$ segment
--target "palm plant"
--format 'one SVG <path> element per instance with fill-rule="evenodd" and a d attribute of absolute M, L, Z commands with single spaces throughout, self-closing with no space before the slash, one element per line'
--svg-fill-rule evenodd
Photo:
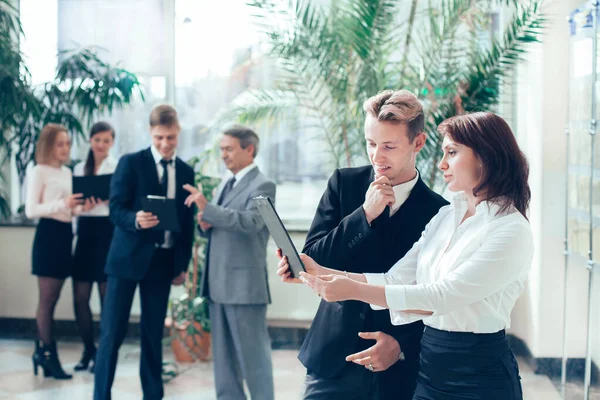
<path fill-rule="evenodd" d="M 97 117 L 107 114 L 130 103 L 136 94 L 143 100 L 140 83 L 134 74 L 117 66 L 110 65 L 101 59 L 97 48 L 85 48 L 60 52 L 57 72 L 53 81 L 33 86 L 30 74 L 19 47 L 19 39 L 23 34 L 17 10 L 11 5 L 11 0 L 0 0 L 0 155 L 0 168 L 14 153 L 19 180 L 19 184 L 23 182 L 27 165 L 33 161 L 37 137 L 43 126 L 51 122 L 64 124 L 75 138 L 83 137 L 88 125 Z M 0 213 L 6 216 L 8 209 L 3 188 L 4 177 L 0 174 Z"/>
<path fill-rule="evenodd" d="M 251 89 L 241 94 L 219 116 L 221 120 L 234 118 L 243 123 L 254 123 L 288 117 L 290 109 L 301 110 L 302 119 L 320 132 L 335 167 L 351 166 L 364 157 L 362 103 L 369 97 L 384 89 L 408 88 L 422 100 L 426 111 L 426 130 L 429 139 L 418 160 L 418 166 L 424 179 L 433 186 L 438 178 L 435 166 L 440 156 L 440 138 L 435 128 L 444 119 L 461 113 L 493 109 L 499 102 L 503 83 L 520 60 L 527 43 L 539 41 L 545 18 L 541 10 L 541 0 L 431 0 L 427 1 L 371 0 L 332 0 L 323 6 L 310 1 L 290 0 L 286 3 L 274 0 L 250 0 L 254 15 L 269 44 L 269 57 L 274 60 L 277 72 L 275 87 L 268 89 Z M 510 16 L 502 37 L 493 37 L 491 29 L 491 14 L 497 7 L 503 7 Z"/>

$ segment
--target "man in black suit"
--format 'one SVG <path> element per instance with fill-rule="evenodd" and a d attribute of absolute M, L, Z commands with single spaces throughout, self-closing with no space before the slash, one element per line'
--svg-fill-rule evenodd
<path fill-rule="evenodd" d="M 447 203 L 443 198 L 429 189 L 421 179 L 415 165 L 417 155 L 425 143 L 423 108 L 417 98 L 410 91 L 384 91 L 368 99 L 363 106 L 366 113 L 365 128 L 365 140 L 371 165 L 362 167 L 338 169 L 333 174 L 321 199 L 303 250 L 319 264 L 342 271 L 362 273 L 386 273 L 417 241 L 429 220 Z M 393 327 L 388 310 L 373 311 L 368 304 L 356 301 L 333 303 L 322 301 L 298 357 L 307 369 L 304 399 L 377 399 L 412 400 L 419 364 L 420 342 L 423 330 L 422 321 Z M 298 281 L 290 278 L 283 259 L 278 273 L 287 282 Z"/>
<path fill-rule="evenodd" d="M 111 399 L 111 389 L 115 373 L 119 348 L 125 336 L 135 289 L 139 286 L 141 305 L 141 347 L 140 376 L 145 400 L 161 399 L 164 395 L 162 380 L 162 338 L 171 284 L 178 285 L 183 284 L 191 253 L 194 227 L 193 210 L 183 204 L 188 195 L 182 186 L 194 183 L 194 170 L 175 155 L 180 128 L 175 109 L 167 105 L 160 105 L 153 109 L 150 116 L 151 147 L 122 157 L 111 181 L 110 206 L 110 218 L 116 226 L 105 269 L 108 276 L 107 289 L 101 321 L 100 343 L 95 366 L 95 377 L 94 400 Z M 176 199 L 180 232 L 153 229 L 160 222 L 156 216 L 142 210 L 142 199 L 148 195 L 158 195 Z"/>

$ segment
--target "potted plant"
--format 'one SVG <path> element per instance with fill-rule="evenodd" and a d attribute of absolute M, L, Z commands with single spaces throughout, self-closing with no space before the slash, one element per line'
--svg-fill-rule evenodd
<path fill-rule="evenodd" d="M 169 335 L 165 340 L 165 344 L 170 345 L 175 357 L 176 362 L 183 363 L 190 363 L 198 361 L 207 361 L 211 359 L 211 346 L 210 324 L 208 304 L 200 295 L 200 289 L 199 285 L 206 261 L 206 252 L 208 244 L 208 239 L 200 236 L 196 230 L 192 257 L 185 284 L 186 292 L 181 297 L 170 302 L 170 314 L 165 321 L 165 325 L 169 331 Z M 213 150 L 207 150 L 197 157 L 192 158 L 188 163 L 196 171 L 195 182 L 198 187 L 202 187 L 203 194 L 210 201 L 214 195 L 214 191 L 220 182 L 220 178 L 211 177 L 205 174 L 205 168 L 211 157 Z M 174 363 L 165 363 L 163 370 L 163 380 L 169 381 L 179 374 L 177 367 Z"/>

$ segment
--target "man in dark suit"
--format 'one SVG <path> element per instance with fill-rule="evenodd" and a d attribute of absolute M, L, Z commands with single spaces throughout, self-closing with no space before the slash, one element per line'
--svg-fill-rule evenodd
<path fill-rule="evenodd" d="M 423 108 L 417 98 L 410 91 L 384 91 L 366 101 L 365 139 L 371 166 L 339 169 L 334 172 L 321 199 L 304 247 L 303 251 L 321 265 L 343 271 L 362 273 L 386 273 L 417 241 L 429 220 L 447 203 L 443 198 L 430 190 L 421 179 L 415 165 L 417 155 L 425 143 Z M 411 400 L 415 389 L 423 325 L 421 321 L 406 325 L 392 326 L 388 310 L 373 311 L 368 304 L 355 301 L 336 303 L 322 301 L 298 356 L 307 369 L 305 399 L 378 399 Z M 284 267 L 278 271 L 285 281 L 298 281 L 289 277 Z"/>
<path fill-rule="evenodd" d="M 141 348 L 140 375 L 145 400 L 161 399 L 164 395 L 162 380 L 162 338 L 171 284 L 178 285 L 183 283 L 191 254 L 194 224 L 193 209 L 185 206 L 186 192 L 182 186 L 194 183 L 194 170 L 175 155 L 180 129 L 176 110 L 166 104 L 153 108 L 150 118 L 151 147 L 122 157 L 112 178 L 110 198 L 110 218 L 116 226 L 105 269 L 108 276 L 107 289 L 101 321 L 100 343 L 96 361 L 94 400 L 110 399 L 119 350 L 125 336 L 135 289 L 139 286 L 141 305 Z M 160 222 L 156 216 L 142 210 L 142 199 L 148 195 L 158 195 L 176 199 L 180 232 L 153 229 Z"/>

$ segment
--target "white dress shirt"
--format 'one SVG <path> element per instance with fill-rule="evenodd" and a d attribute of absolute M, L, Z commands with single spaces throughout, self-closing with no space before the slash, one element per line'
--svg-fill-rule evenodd
<path fill-rule="evenodd" d="M 116 169 L 117 165 L 117 160 L 109 155 L 102 162 L 95 175 L 102 175 L 113 174 Z M 109 205 L 101 203 L 92 209 L 86 212 L 83 211 L 78 214 L 80 216 L 109 216 Z M 76 164 L 73 170 L 73 176 L 84 176 L 85 161 Z M 110 199 L 100 199 L 104 201 Z"/>
<path fill-rule="evenodd" d="M 65 199 L 72 194 L 72 174 L 70 169 L 64 166 L 59 167 L 37 164 L 27 173 L 27 190 L 25 208 L 25 212 L 27 217 L 32 219 L 37 218 L 52 218 L 62 222 L 70 223 L 72 216 L 71 209 L 66 206 Z"/>
<path fill-rule="evenodd" d="M 175 170 L 176 152 L 172 157 L 173 162 L 167 166 L 168 178 L 167 198 L 171 199 L 175 199 L 176 189 L 176 177 Z M 163 158 L 157 149 L 153 146 L 151 146 L 151 150 L 157 169 L 159 183 L 162 179 L 164 169 L 160 162 Z M 173 244 L 171 235 L 171 231 L 165 231 L 165 237 L 163 245 L 160 247 L 165 248 L 171 248 Z"/>
<path fill-rule="evenodd" d="M 417 182 L 419 178 L 419 173 L 417 172 L 415 177 L 411 180 L 395 186 L 393 186 L 394 195 L 395 199 L 395 203 L 390 207 L 390 217 L 394 215 L 403 204 L 408 198 L 410 194 Z"/>
<path fill-rule="evenodd" d="M 234 175 L 236 180 L 235 181 L 232 188 L 235 188 L 243 177 L 244 177 L 251 171 L 258 166 L 257 165 L 256 163 L 252 162 L 252 163 L 242 169 L 236 174 Z M 231 177 L 228 178 L 231 179 Z"/>
<path fill-rule="evenodd" d="M 407 324 L 423 318 L 424 325 L 447 331 L 491 333 L 510 327 L 510 314 L 515 302 L 523 291 L 533 257 L 533 239 L 528 221 L 514 207 L 496 216 L 500 206 L 484 201 L 477 206 L 475 214 L 460 224 L 468 208 L 466 194 L 458 193 L 450 205 L 443 207 L 427 226 L 418 242 L 413 245 L 412 249 L 385 274 L 364 274 L 370 284 L 385 285 L 385 294 L 392 322 L 396 325 Z M 404 312 L 408 310 L 421 310 L 433 312 L 430 317 Z M 375 310 L 381 307 L 372 306 Z"/>

